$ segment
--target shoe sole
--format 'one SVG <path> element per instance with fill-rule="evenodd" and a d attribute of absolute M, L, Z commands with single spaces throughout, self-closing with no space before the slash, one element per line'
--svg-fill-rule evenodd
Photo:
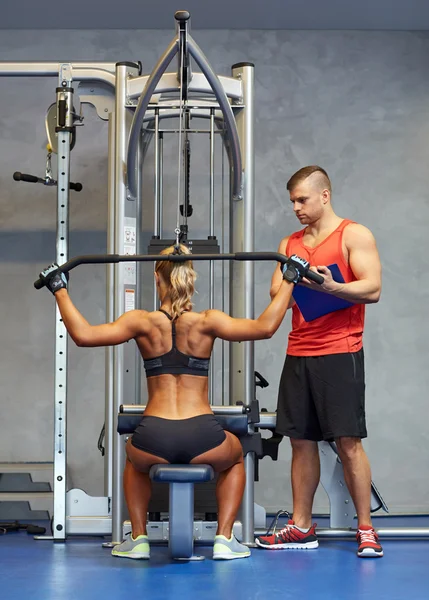
<path fill-rule="evenodd" d="M 358 557 L 367 558 L 374 558 L 383 557 L 383 551 L 379 552 L 378 552 L 371 548 L 365 548 L 362 550 L 357 552 Z"/>
<path fill-rule="evenodd" d="M 247 553 L 249 554 L 238 555 L 230 554 L 221 554 L 213 555 L 213 560 L 229 560 L 245 558 L 250 557 L 251 553 Z"/>
<path fill-rule="evenodd" d="M 271 545 L 267 545 L 260 543 L 258 539 L 256 539 L 256 544 L 261 548 L 270 550 L 293 549 L 304 549 L 302 550 L 311 549 L 316 549 L 319 545 L 319 541 L 314 541 L 300 544 L 296 543 L 290 543 Z"/>
<path fill-rule="evenodd" d="M 138 560 L 149 560 L 150 556 L 146 555 L 142 555 L 138 553 L 113 553 L 112 551 L 112 556 L 119 557 L 128 558 Z"/>

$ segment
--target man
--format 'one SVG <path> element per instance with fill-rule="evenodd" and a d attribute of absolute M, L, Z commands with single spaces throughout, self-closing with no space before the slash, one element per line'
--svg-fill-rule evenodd
<path fill-rule="evenodd" d="M 365 304 L 378 302 L 381 290 L 381 265 L 374 237 L 366 227 L 336 215 L 331 205 L 331 184 L 326 171 L 317 166 L 307 166 L 293 175 L 287 185 L 296 216 L 304 228 L 281 240 L 278 251 L 289 256 L 295 254 L 305 258 L 325 278 L 322 286 L 316 286 L 307 280 L 293 292 L 296 301 L 290 301 L 293 314 L 286 358 L 279 388 L 276 432 L 290 438 L 292 449 L 293 516 L 284 529 L 274 535 L 261 537 L 256 541 L 260 547 L 269 549 L 288 548 L 316 548 L 318 544 L 315 528 L 311 521 L 313 500 L 320 479 L 320 466 L 317 442 L 321 440 L 335 440 L 343 466 L 345 479 L 357 512 L 358 524 L 358 557 L 381 557 L 384 553 L 371 523 L 370 508 L 371 480 L 370 466 L 361 441 L 367 434 L 365 421 L 363 336 Z M 277 267 L 272 278 L 271 295 L 275 294 L 282 280 L 282 272 Z M 317 312 L 305 320 L 306 306 Z M 318 299 L 316 288 L 326 293 Z"/>

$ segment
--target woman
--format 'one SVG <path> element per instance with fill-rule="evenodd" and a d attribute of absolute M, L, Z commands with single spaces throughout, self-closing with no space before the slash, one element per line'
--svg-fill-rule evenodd
<path fill-rule="evenodd" d="M 241 443 L 236 436 L 223 430 L 214 416 L 208 401 L 208 374 L 210 357 L 215 339 L 219 338 L 229 341 L 244 341 L 270 338 L 280 326 L 291 298 L 293 283 L 299 282 L 305 273 L 301 264 L 290 258 L 283 269 L 289 281 L 284 280 L 268 307 L 256 320 L 233 318 L 218 310 L 209 310 L 198 313 L 191 310 L 196 276 L 191 260 L 181 263 L 169 261 L 157 261 L 155 271 L 155 278 L 161 309 L 151 312 L 136 310 L 127 312 L 113 323 L 91 326 L 74 306 L 68 294 L 66 277 L 55 264 L 40 274 L 44 284 L 54 293 L 64 324 L 76 345 L 94 347 L 120 344 L 134 338 L 143 358 L 147 377 L 148 400 L 143 419 L 126 446 L 127 458 L 124 475 L 124 491 L 132 526 L 130 537 L 111 551 L 114 556 L 142 559 L 149 559 L 149 546 L 146 528 L 147 513 L 151 492 L 151 483 L 148 473 L 152 465 L 163 463 L 210 464 L 218 474 L 216 493 L 218 508 L 218 524 L 213 553 L 215 559 L 243 558 L 250 555 L 249 549 L 238 542 L 232 534 L 232 529 L 242 498 L 245 482 L 245 473 Z M 163 249 L 162 255 L 172 254 L 175 247 Z M 180 253 L 190 254 L 189 248 L 181 244 Z"/>

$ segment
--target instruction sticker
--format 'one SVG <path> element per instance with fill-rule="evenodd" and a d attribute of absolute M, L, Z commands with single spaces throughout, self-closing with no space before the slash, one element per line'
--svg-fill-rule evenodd
<path fill-rule="evenodd" d="M 135 309 L 135 290 L 129 289 L 125 289 L 125 312 L 128 312 Z"/>
<path fill-rule="evenodd" d="M 123 270 L 124 279 L 123 281 L 125 285 L 136 285 L 136 264 L 137 263 L 134 262 L 130 263 L 123 263 L 124 265 Z"/>

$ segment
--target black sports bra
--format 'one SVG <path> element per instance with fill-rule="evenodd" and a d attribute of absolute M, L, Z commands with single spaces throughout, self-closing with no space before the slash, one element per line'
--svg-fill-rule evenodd
<path fill-rule="evenodd" d="M 176 346 L 176 330 L 175 321 L 170 314 L 160 308 L 159 311 L 165 314 L 172 323 L 172 347 L 170 351 L 158 357 L 150 359 L 144 359 L 144 366 L 147 377 L 156 376 L 164 374 L 171 374 L 178 375 L 183 374 L 208 377 L 210 358 L 199 358 L 187 355 L 179 351 Z"/>

